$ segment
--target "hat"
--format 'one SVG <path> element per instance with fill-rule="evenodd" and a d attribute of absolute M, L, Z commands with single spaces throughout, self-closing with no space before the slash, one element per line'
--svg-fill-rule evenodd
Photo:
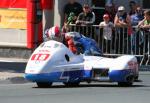
<path fill-rule="evenodd" d="M 109 18 L 109 15 L 108 14 L 104 14 L 103 17 L 104 18 Z"/>
<path fill-rule="evenodd" d="M 125 10 L 124 6 L 119 6 L 118 9 L 118 11 L 124 11 Z"/>

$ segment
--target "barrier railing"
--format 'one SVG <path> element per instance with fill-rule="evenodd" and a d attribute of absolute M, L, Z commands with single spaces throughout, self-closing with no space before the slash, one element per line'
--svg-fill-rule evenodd
<path fill-rule="evenodd" d="M 141 30 L 135 27 L 134 26 L 132 31 L 131 33 L 131 29 L 125 28 L 114 28 L 112 31 L 112 35 L 109 39 L 106 39 L 106 34 L 102 33 L 104 32 L 104 28 L 99 26 L 99 25 L 86 26 L 82 25 L 69 25 L 69 30 L 72 31 L 80 32 L 82 34 L 88 37 L 95 39 L 102 51 L 105 56 L 109 56 L 114 57 L 122 55 L 134 55 L 139 58 L 138 59 L 140 65 L 150 65 L 150 31 L 148 30 Z M 107 36 L 109 36 L 108 34 Z"/>

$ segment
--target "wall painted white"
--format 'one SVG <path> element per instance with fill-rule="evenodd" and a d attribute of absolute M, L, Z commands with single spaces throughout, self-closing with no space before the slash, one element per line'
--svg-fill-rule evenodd
<path fill-rule="evenodd" d="M 26 48 L 27 44 L 27 35 L 26 37 L 27 33 L 26 30 L 12 29 L 0 29 L 0 47 L 21 47 Z"/>

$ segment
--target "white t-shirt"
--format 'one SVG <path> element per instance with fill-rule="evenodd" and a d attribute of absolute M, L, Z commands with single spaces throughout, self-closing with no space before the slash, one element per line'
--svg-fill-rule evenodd
<path fill-rule="evenodd" d="M 103 21 L 104 22 L 99 23 L 101 24 L 99 25 L 103 27 L 103 37 L 107 40 L 111 40 L 112 38 L 112 29 L 114 26 L 115 25 L 111 22 L 109 22 L 107 23 Z"/>

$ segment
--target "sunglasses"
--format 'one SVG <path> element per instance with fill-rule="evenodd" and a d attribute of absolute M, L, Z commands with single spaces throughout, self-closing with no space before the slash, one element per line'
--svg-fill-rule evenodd
<path fill-rule="evenodd" d="M 84 9 L 89 9 L 89 7 L 84 7 Z"/>
<path fill-rule="evenodd" d="M 136 10 L 136 12 L 142 12 L 142 10 Z"/>

